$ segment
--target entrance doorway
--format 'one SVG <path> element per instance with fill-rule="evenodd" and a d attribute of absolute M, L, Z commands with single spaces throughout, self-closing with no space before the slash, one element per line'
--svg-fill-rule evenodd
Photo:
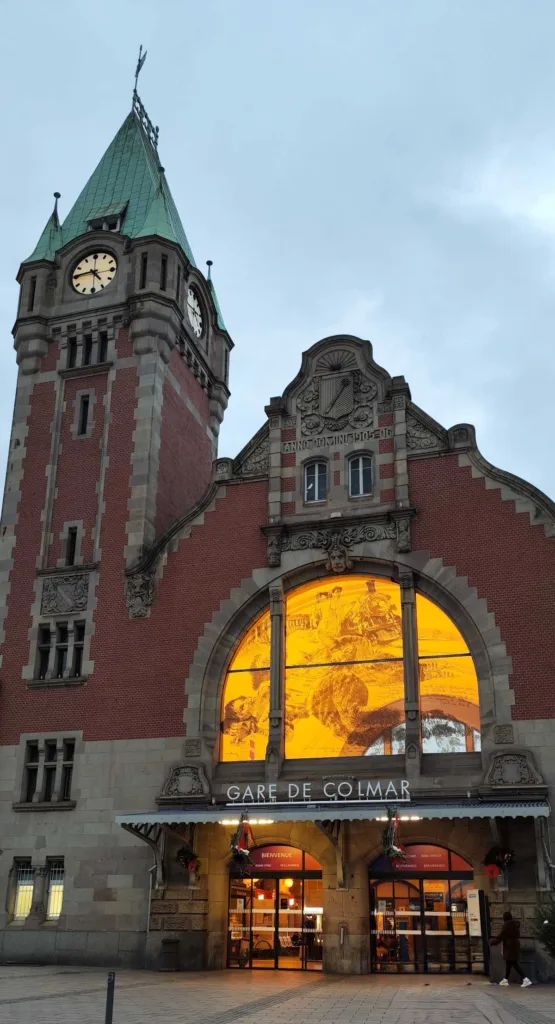
<path fill-rule="evenodd" d="M 405 847 L 405 860 L 391 863 L 383 856 L 370 867 L 371 933 L 371 956 L 372 970 L 379 973 L 483 973 L 489 968 L 484 896 L 474 888 L 472 866 L 458 855 L 442 847 L 417 844 Z"/>
<path fill-rule="evenodd" d="M 253 863 L 249 877 L 230 876 L 228 928 L 228 967 L 236 968 L 303 970 L 322 970 L 322 948 L 323 891 L 321 865 L 308 854 L 289 846 L 267 845 L 249 851 Z"/>

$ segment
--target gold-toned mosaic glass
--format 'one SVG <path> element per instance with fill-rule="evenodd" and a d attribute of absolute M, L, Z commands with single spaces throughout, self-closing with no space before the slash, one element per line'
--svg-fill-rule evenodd
<path fill-rule="evenodd" d="M 478 682 L 473 660 L 467 645 L 457 627 L 441 609 L 426 597 L 418 593 L 416 601 L 417 610 L 422 748 L 424 753 L 448 753 L 480 750 L 480 715 Z"/>
<path fill-rule="evenodd" d="M 400 590 L 398 585 L 388 580 L 366 576 L 349 575 L 306 584 L 288 595 L 286 609 L 286 756 L 290 758 L 328 757 L 400 752 L 404 749 L 404 706 Z"/>
<path fill-rule="evenodd" d="M 400 587 L 391 580 L 363 575 L 348 575 L 313 581 L 290 592 L 286 599 L 285 741 L 287 758 L 310 758 L 404 753 L 405 743 L 403 649 Z M 480 749 L 480 724 L 478 684 L 472 657 L 460 631 L 442 610 L 423 595 L 417 595 L 417 609 L 423 752 L 454 752 Z M 258 617 L 239 643 L 228 669 L 223 695 L 221 756 L 224 761 L 261 760 L 265 757 L 268 735 L 270 680 L 270 616 L 268 610 Z"/>
<path fill-rule="evenodd" d="M 231 660 L 224 687 L 223 700 L 221 759 L 227 761 L 261 760 L 265 757 L 268 738 L 268 725 L 270 682 L 270 615 L 267 611 L 258 617 L 242 638 Z"/>

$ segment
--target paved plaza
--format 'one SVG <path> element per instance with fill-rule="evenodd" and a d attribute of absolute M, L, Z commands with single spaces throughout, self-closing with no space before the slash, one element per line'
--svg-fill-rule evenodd
<path fill-rule="evenodd" d="M 451 977 L 436 978 L 352 977 L 233 971 L 197 974 L 165 974 L 124 970 L 117 974 L 113 1024 L 459 1024 L 555 1024 L 555 987 L 539 986 L 523 991 L 517 985 L 501 990 L 483 978 Z M 0 1024 L 104 1024 L 107 971 L 85 968 L 0 966 Z"/>

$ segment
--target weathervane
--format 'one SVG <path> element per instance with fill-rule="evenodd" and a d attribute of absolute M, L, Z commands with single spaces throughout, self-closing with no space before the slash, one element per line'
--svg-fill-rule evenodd
<path fill-rule="evenodd" d="M 134 93 L 136 94 L 137 90 L 138 78 L 147 56 L 147 52 L 145 49 L 144 55 L 142 49 L 142 45 L 141 43 L 135 73 L 135 78 Z"/>
<path fill-rule="evenodd" d="M 147 51 L 143 51 L 142 44 L 141 44 L 135 72 L 135 79 L 132 108 L 138 117 L 150 141 L 156 150 L 158 145 L 159 127 L 153 125 L 139 96 L 137 90 L 138 78 L 147 56 Z"/>

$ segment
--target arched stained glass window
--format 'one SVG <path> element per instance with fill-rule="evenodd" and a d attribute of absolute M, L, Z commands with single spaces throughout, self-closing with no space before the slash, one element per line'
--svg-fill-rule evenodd
<path fill-rule="evenodd" d="M 244 635 L 235 651 L 229 666 L 224 689 L 223 702 L 221 757 L 223 761 L 261 760 L 265 758 L 268 735 L 269 698 L 270 692 L 270 611 L 265 611 L 255 621 Z"/>
<path fill-rule="evenodd" d="M 404 649 L 400 586 L 386 578 L 355 574 L 316 580 L 288 592 L 285 605 L 285 751 L 287 759 L 402 754 L 405 748 Z M 478 684 L 474 663 L 466 642 L 452 620 L 426 596 L 416 594 L 422 747 L 424 753 L 462 752 L 480 750 L 480 720 Z M 242 638 L 230 662 L 223 691 L 221 759 L 225 761 L 263 760 L 268 742 L 270 683 L 270 615 L 268 610 L 258 617 Z"/>
<path fill-rule="evenodd" d="M 329 757 L 392 752 L 391 730 L 404 721 L 403 651 L 400 594 L 399 585 L 388 580 L 354 575 L 312 582 L 293 591 L 287 598 L 285 704 L 286 756 L 290 758 Z M 396 753 L 405 748 L 403 739 Z"/>

